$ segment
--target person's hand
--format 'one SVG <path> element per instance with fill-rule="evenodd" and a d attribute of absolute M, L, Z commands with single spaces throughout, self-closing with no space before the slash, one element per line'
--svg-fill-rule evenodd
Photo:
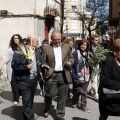
<path fill-rule="evenodd" d="M 42 64 L 41 67 L 49 69 L 50 67 L 46 64 Z"/>
<path fill-rule="evenodd" d="M 32 64 L 28 64 L 27 66 L 29 70 L 31 70 L 33 66 Z"/>
<path fill-rule="evenodd" d="M 78 76 L 81 76 L 83 74 L 79 73 L 78 72 Z"/>
<path fill-rule="evenodd" d="M 40 75 L 43 81 L 43 75 L 41 69 L 40 71 Z"/>
<path fill-rule="evenodd" d="M 67 61 L 65 65 L 68 67 L 72 66 L 71 65 L 71 62 L 69 61 Z"/>

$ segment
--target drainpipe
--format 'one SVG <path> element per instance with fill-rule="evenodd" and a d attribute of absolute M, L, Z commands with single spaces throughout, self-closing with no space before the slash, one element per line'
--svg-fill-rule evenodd
<path fill-rule="evenodd" d="M 61 13 L 62 11 L 61 20 L 62 18 L 61 22 L 61 26 L 60 30 L 63 35 L 63 26 L 64 14 L 64 0 L 61 0 Z"/>
<path fill-rule="evenodd" d="M 36 0 L 35 0 L 34 9 L 34 15 L 36 15 L 37 8 L 37 4 L 36 6 L 37 3 Z M 36 34 L 36 18 L 34 18 L 34 34 Z"/>
<path fill-rule="evenodd" d="M 48 5 L 48 0 L 46 0 L 46 8 Z"/>

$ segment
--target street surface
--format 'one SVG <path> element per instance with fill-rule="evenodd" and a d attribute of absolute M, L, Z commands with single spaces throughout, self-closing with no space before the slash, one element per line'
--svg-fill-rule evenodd
<path fill-rule="evenodd" d="M 21 104 L 22 106 L 22 102 L 21 98 L 20 101 L 18 105 L 16 106 L 13 105 L 12 100 L 12 96 L 10 84 L 7 89 L 0 94 L 0 102 L 1 100 L 0 107 L 0 120 L 23 120 L 22 115 L 22 109 Z M 89 97 L 88 98 L 88 106 L 87 106 L 90 110 L 92 112 L 88 113 L 84 112 L 77 108 L 73 109 L 71 106 L 71 100 L 66 102 L 66 109 L 65 120 L 99 120 L 99 114 L 98 103 L 97 103 Z M 33 108 L 33 112 L 34 110 L 36 120 L 55 120 L 56 116 L 55 118 L 56 101 L 56 99 L 54 99 L 51 107 L 50 114 L 47 119 L 43 117 L 44 105 L 44 97 L 40 96 L 40 93 L 39 86 L 38 84 L 38 88 L 36 92 L 35 97 Z M 107 119 L 110 120 L 120 120 L 120 117 L 111 117 L 111 116 Z"/>

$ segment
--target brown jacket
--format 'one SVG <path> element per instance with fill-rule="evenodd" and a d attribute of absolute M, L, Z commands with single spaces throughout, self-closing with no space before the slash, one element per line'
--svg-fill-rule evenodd
<path fill-rule="evenodd" d="M 74 59 L 72 54 L 71 49 L 68 44 L 63 43 L 61 44 L 62 54 L 62 60 L 63 70 L 65 73 L 68 83 L 70 83 L 72 80 L 70 72 L 70 68 L 69 68 L 65 66 L 67 60 L 68 61 L 69 61 L 73 64 L 74 63 Z M 50 67 L 50 69 L 47 69 L 46 74 L 46 78 L 48 78 L 53 74 L 55 66 L 55 59 L 53 47 L 52 45 L 47 45 L 43 47 L 42 50 L 42 56 L 46 62 Z"/>

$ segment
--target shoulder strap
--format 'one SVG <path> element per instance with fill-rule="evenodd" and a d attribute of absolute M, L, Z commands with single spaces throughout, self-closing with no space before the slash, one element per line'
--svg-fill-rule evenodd
<path fill-rule="evenodd" d="M 78 62 L 80 59 L 81 57 L 83 61 L 84 66 L 85 64 L 85 63 L 79 50 L 77 50 L 78 58 Z M 84 69 L 84 80 L 85 78 L 85 67 Z"/>
<path fill-rule="evenodd" d="M 80 50 L 77 50 L 78 58 L 78 62 L 79 60 L 81 63 L 81 59 L 84 63 L 85 65 L 85 62 L 80 52 Z"/>
<path fill-rule="evenodd" d="M 81 57 L 82 57 L 79 50 L 77 50 L 78 57 L 79 61 Z"/>

